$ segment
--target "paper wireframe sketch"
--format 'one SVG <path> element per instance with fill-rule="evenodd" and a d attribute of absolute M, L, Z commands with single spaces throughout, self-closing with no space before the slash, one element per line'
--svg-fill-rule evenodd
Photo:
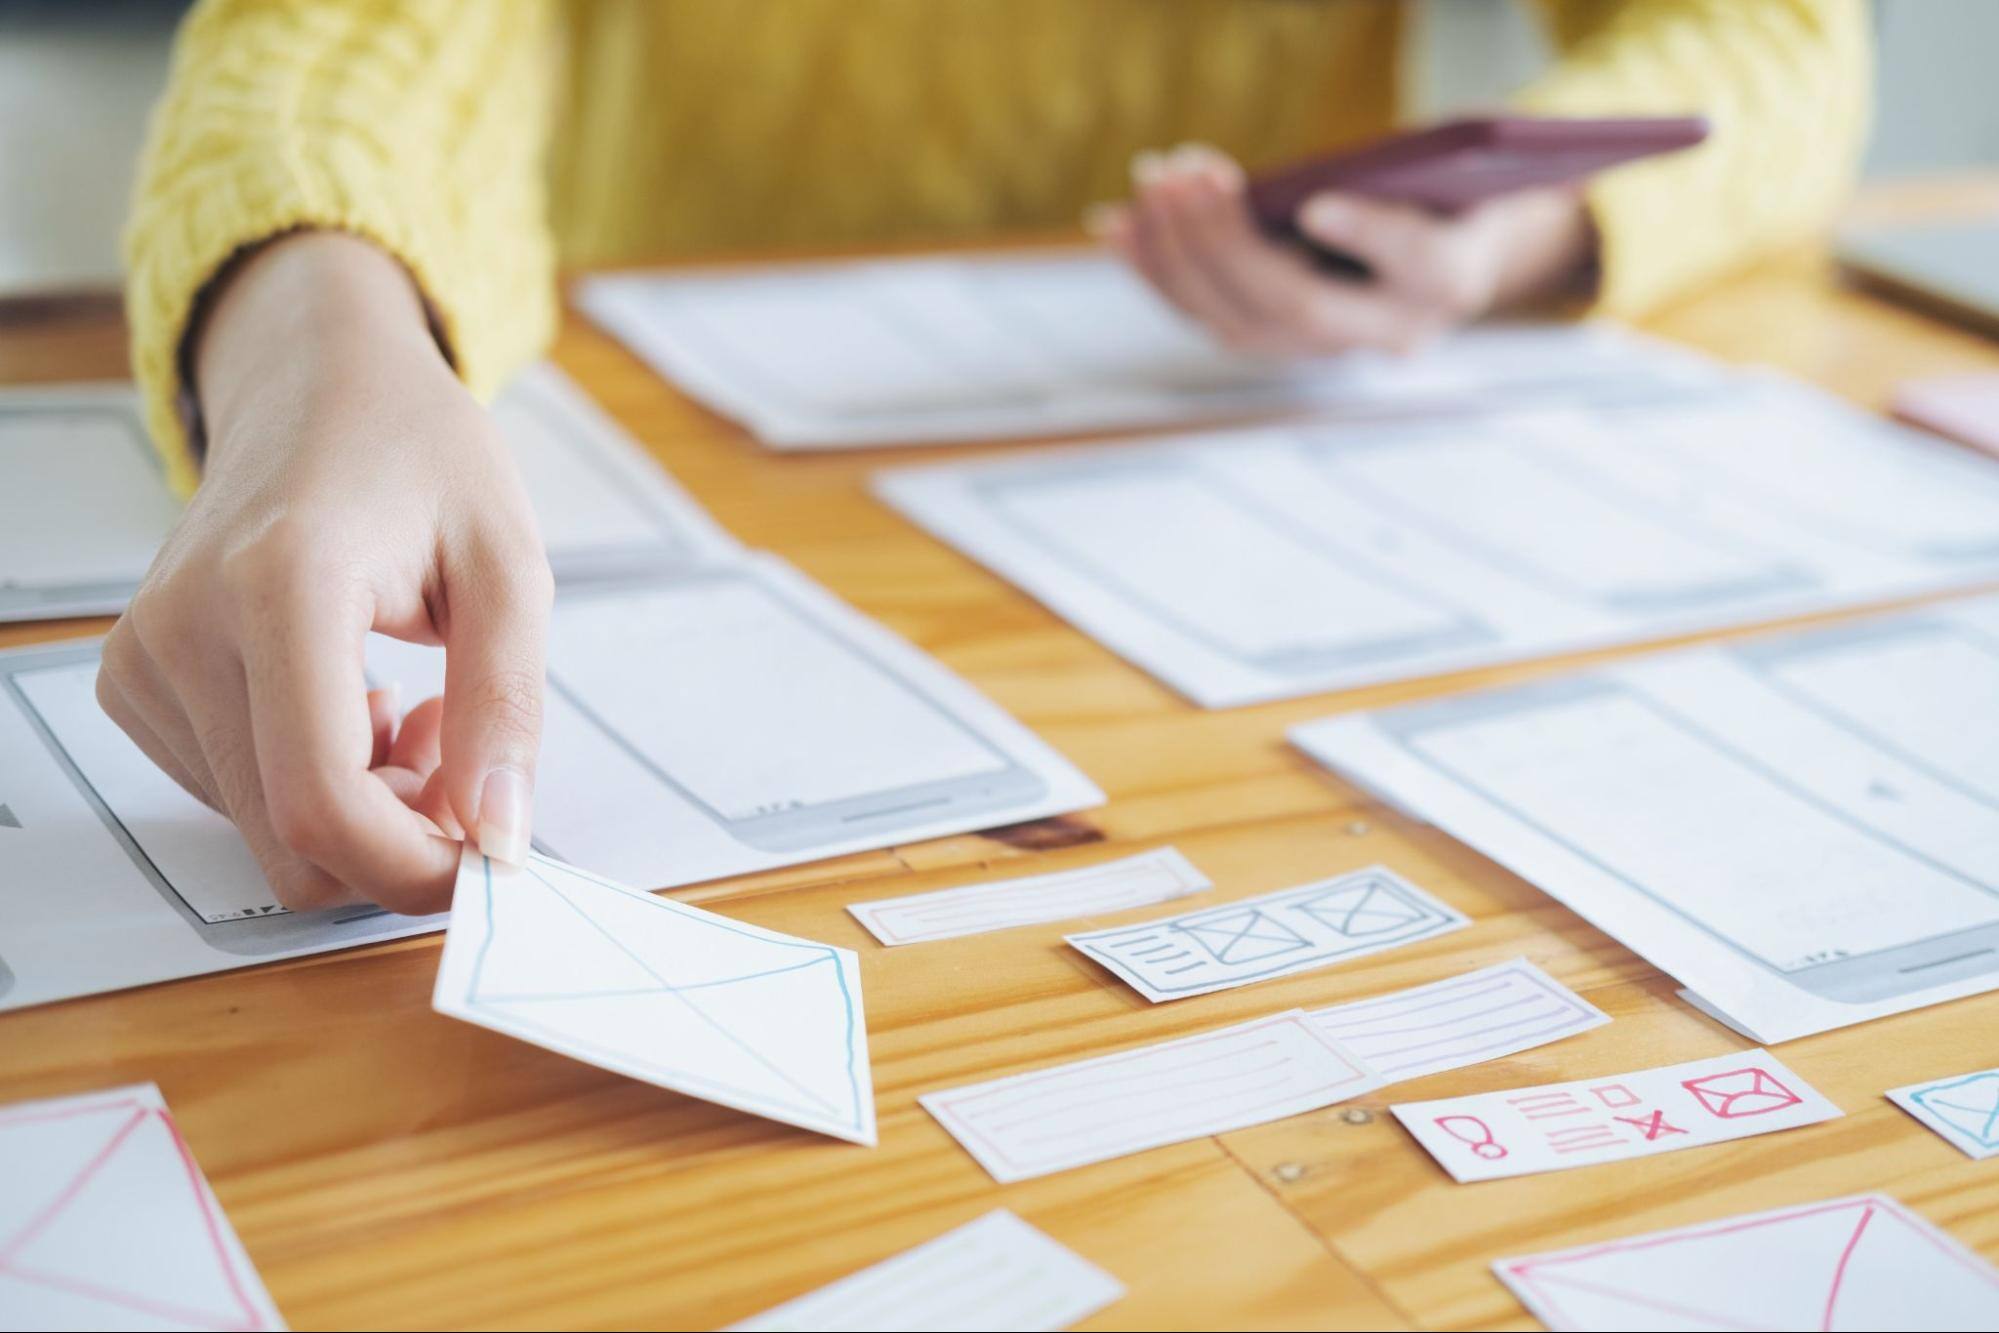
<path fill-rule="evenodd" d="M 463 855 L 432 1004 L 439 1012 L 685 1095 L 862 1144 L 876 1143 L 875 1116 L 858 962 L 851 951 L 770 931 L 633 889 L 539 856 L 518 868 L 495 866 L 470 847 Z"/>
<path fill-rule="evenodd" d="M 1140 924 L 1069 935 L 1066 942 L 1113 972 L 1153 1003 L 1199 995 L 1309 970 L 1437 936 L 1469 925 L 1469 919 L 1383 866 L 1375 866 L 1302 886 Z"/>
<path fill-rule="evenodd" d="M 1879 1329 L 1986 1330 L 1999 1325 L 1999 1271 L 1929 1223 L 1883 1195 L 1863 1195 L 1779 1209 L 1494 1263 L 1494 1271 L 1535 1317 L 1554 1330 L 1647 1329 L 1667 1333 L 1724 1329 L 1812 1329 L 1860 1332 Z"/>
<path fill-rule="evenodd" d="M 124 608 L 181 511 L 148 438 L 137 394 L 128 384 L 0 389 L 0 612 L 0 621 L 119 612 Z M 732 558 L 741 548 L 608 417 L 551 365 L 531 366 L 504 390 L 491 407 L 495 422 L 520 468 L 558 580 L 616 577 L 687 563 Z"/>
<path fill-rule="evenodd" d="M 741 1333 L 778 1333 L 783 1330 L 1021 1330 L 1025 1333 L 1063 1329 L 1123 1297 L 1123 1284 L 1006 1209 L 998 1209 L 912 1249 L 728 1328 Z"/>
<path fill-rule="evenodd" d="M 1372 998 L 1308 1011 L 1308 1015 L 1330 1039 L 1364 1058 L 1388 1082 L 1400 1082 L 1501 1057 L 1553 1042 L 1610 1022 L 1610 1017 L 1525 959 L 1515 959 L 1449 979 Z"/>
<path fill-rule="evenodd" d="M 1125 1051 L 921 1096 L 921 1103 L 998 1182 L 1009 1183 L 1322 1108 L 1380 1086 L 1381 1078 L 1356 1056 L 1327 1040 L 1300 1010 Z"/>
<path fill-rule="evenodd" d="M 92 642 L 0 653 L 0 1011 L 438 929 L 443 917 L 409 918 L 362 906 L 293 914 L 280 906 L 236 828 L 169 779 L 106 715 L 97 702 L 98 644 Z"/>
<path fill-rule="evenodd" d="M 1072 811 L 1102 802 L 1099 789 L 1026 728 L 934 660 L 770 556 L 753 556 L 739 562 L 559 595 L 550 624 L 546 697 L 534 826 L 539 851 L 629 884 L 671 886 Z M 443 652 L 379 639 L 370 644 L 370 669 L 381 679 L 402 681 L 404 698 L 421 698 L 443 687 Z"/>
<path fill-rule="evenodd" d="M 1654 656 L 1566 678 L 1309 724 L 1291 733 L 1298 745 L 1343 776 L 1469 844 L 1557 898 L 1677 979 L 1733 1026 L 1768 1044 L 1999 987 L 1999 745 L 1999 599 L 1984 598 L 1885 617 Z"/>
<path fill-rule="evenodd" d="M 1156 904 L 1210 889 L 1213 884 L 1176 848 L 1164 847 L 1118 859 L 1073 869 L 849 905 L 848 910 L 884 945 L 895 946 L 952 938 Z"/>
<path fill-rule="evenodd" d="M 1999 1069 L 1990 1069 L 1897 1088 L 1885 1094 L 1896 1104 L 1948 1142 L 1976 1160 L 1999 1154 Z"/>
<path fill-rule="evenodd" d="M 121 610 L 180 513 L 148 436 L 136 392 L 124 383 L 0 389 L 0 551 L 0 621 L 111 613 Z"/>
<path fill-rule="evenodd" d="M 1306 410 L 1363 413 L 1436 409 L 1502 395 L 1514 401 L 1580 394 L 1656 394 L 1714 374 L 1701 358 L 1604 327 L 1527 326 L 1468 330 L 1419 359 L 1356 354 L 1298 367 L 1229 354 L 1150 291 L 1125 265 L 1100 253 L 1044 252 L 775 265 L 693 274 L 613 274 L 587 278 L 577 286 L 580 308 L 690 394 L 740 421 L 772 447 L 798 449 L 1060 433 Z"/>
<path fill-rule="evenodd" d="M 1633 1158 L 1802 1126 L 1842 1116 L 1843 1112 L 1767 1052 L 1756 1050 L 1627 1073 L 1467 1096 L 1393 1105 L 1390 1109 L 1425 1149 L 1459 1182 L 1471 1182 Z"/>
<path fill-rule="evenodd" d="M 876 494 L 929 532 L 1006 577 L 1108 647 L 1204 707 L 1226 707 L 1867 603 L 1916 592 L 1980 586 L 1999 574 L 1999 464 L 1795 388 L 1749 380 L 1657 404 L 1362 424 L 1305 424 L 896 469 L 875 477 Z M 1818 477 L 1808 499 L 1784 477 Z"/>
<path fill-rule="evenodd" d="M 12 1329 L 154 1329 L 283 1330 L 283 1322 L 155 1085 L 143 1084 L 91 1094 L 0 1106 L 0 1304 L 0 1327 Z"/>

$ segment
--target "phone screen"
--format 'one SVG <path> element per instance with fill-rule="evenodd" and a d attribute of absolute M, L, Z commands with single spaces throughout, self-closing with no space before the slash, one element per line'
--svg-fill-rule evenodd
<path fill-rule="evenodd" d="M 1682 914 L 1775 970 L 1789 974 L 1999 922 L 1999 848 L 1991 836 L 1995 811 L 1944 786 L 1908 780 L 1903 766 L 1858 758 L 1852 744 L 1824 744 L 1812 772 L 1785 772 L 1760 761 L 1730 737 L 1635 690 L 1607 682 L 1553 695 L 1545 700 L 1415 730 L 1404 741 L 1433 764 L 1599 868 Z M 1775 726 L 1828 726 L 1823 720 L 1782 718 Z"/>
<path fill-rule="evenodd" d="M 1241 661 L 1282 668 L 1285 659 L 1385 655 L 1478 634 L 1459 611 L 1423 596 L 1368 561 L 1333 548 L 1207 475 L 1169 461 L 1064 470 L 988 483 L 981 488 L 993 511 L 1084 576 L 1115 591 L 1165 624 Z"/>
<path fill-rule="evenodd" d="M 1012 769 L 1012 761 L 893 670 L 760 583 L 744 577 L 690 578 L 637 595 L 578 599 L 559 605 L 551 637 L 550 686 L 650 768 L 679 786 L 724 820 L 740 821 L 923 785 L 986 777 Z"/>

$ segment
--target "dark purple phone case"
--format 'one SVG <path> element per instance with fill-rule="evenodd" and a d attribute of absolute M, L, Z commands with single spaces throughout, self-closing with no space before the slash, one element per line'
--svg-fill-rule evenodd
<path fill-rule="evenodd" d="M 1524 189 L 1579 181 L 1598 171 L 1632 160 L 1697 145 L 1708 135 L 1707 121 L 1699 116 L 1602 119 L 1491 117 L 1458 120 L 1383 139 L 1358 149 L 1303 162 L 1250 182 L 1249 198 L 1260 223 L 1273 233 L 1291 234 L 1297 210 L 1310 195 L 1327 190 L 1342 190 L 1374 198 L 1417 205 L 1442 213 L 1457 213 L 1494 197 Z"/>

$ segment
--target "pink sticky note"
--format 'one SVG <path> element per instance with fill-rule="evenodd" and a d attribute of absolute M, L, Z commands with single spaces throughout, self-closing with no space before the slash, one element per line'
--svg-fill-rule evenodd
<path fill-rule="evenodd" d="M 1999 373 L 1971 373 L 1906 381 L 1897 387 L 1892 405 L 1893 414 L 1900 419 L 1999 456 Z"/>

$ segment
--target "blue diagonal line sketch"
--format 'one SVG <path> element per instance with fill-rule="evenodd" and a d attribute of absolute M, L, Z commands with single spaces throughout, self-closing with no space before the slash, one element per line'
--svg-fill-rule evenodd
<path fill-rule="evenodd" d="M 1972 1140 L 1981 1148 L 1999 1148 L 1999 1070 L 1988 1070 L 1920 1089 L 1912 1094 L 1912 1100 L 1936 1118 Z"/>

